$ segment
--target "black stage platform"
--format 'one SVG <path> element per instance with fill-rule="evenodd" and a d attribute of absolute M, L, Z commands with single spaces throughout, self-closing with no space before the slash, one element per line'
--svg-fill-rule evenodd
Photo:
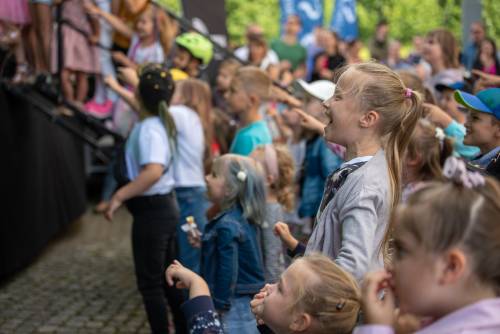
<path fill-rule="evenodd" d="M 0 155 L 1 175 L 0 189 L 1 193 L 0 230 L 0 282 L 30 263 L 49 241 L 59 232 L 82 214 L 86 207 L 85 180 L 83 157 L 83 144 L 76 136 L 54 123 L 63 120 L 78 128 L 77 120 L 70 117 L 62 117 L 52 118 L 42 112 L 36 103 L 11 93 L 3 83 L 0 87 L 0 143 L 2 149 Z"/>

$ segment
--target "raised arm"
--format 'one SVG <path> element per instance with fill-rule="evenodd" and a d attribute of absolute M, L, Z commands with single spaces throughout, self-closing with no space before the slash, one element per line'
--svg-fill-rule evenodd
<path fill-rule="evenodd" d="M 133 30 L 128 26 L 118 17 L 110 13 L 106 12 L 102 10 L 94 4 L 89 2 L 85 2 L 84 6 L 87 12 L 91 15 L 101 17 L 107 21 L 112 27 L 115 31 L 129 38 L 131 38 L 133 34 Z"/>

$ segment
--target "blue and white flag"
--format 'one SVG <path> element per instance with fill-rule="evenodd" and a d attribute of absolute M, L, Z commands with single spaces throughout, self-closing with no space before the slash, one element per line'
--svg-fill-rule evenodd
<path fill-rule="evenodd" d="M 312 39 L 312 34 L 315 27 L 323 25 L 323 1 L 319 0 L 280 0 L 281 12 L 281 29 L 283 30 L 284 23 L 289 15 L 297 15 L 300 17 L 302 24 L 302 30 L 299 35 L 299 39 L 303 45 L 308 44 L 308 40 Z"/>
<path fill-rule="evenodd" d="M 343 40 L 350 41 L 357 39 L 359 34 L 358 29 L 358 21 L 356 11 L 356 0 L 336 0 L 334 11 L 332 16 L 332 20 L 330 25 L 330 29 L 336 32 Z"/>

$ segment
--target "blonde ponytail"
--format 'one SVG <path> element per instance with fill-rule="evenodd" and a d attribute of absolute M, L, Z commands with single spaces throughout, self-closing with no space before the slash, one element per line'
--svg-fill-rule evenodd
<path fill-rule="evenodd" d="M 359 84 L 354 85 L 357 89 L 357 93 L 360 97 L 360 110 L 373 110 L 381 114 L 381 126 L 380 133 L 384 140 L 384 147 L 388 168 L 390 183 L 390 207 L 391 211 L 398 205 L 402 189 L 402 160 L 417 122 L 422 116 L 422 99 L 419 93 L 406 88 L 400 77 L 393 71 L 384 65 L 368 62 L 349 66 L 347 70 L 357 72 L 353 78 L 358 78 Z M 380 251 L 387 257 L 392 231 L 390 223 L 380 246 Z"/>
<path fill-rule="evenodd" d="M 403 115 L 400 123 L 395 125 L 389 134 L 385 148 L 386 158 L 389 168 L 389 174 L 391 186 L 391 209 L 395 208 L 399 202 L 402 189 L 402 162 L 404 155 L 409 143 L 414 129 L 418 121 L 422 115 L 422 102 L 419 92 L 411 91 L 411 96 L 408 96 L 406 105 L 402 107 Z"/>

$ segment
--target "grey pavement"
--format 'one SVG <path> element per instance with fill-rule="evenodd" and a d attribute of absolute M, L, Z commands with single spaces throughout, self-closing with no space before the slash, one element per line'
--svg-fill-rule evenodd
<path fill-rule="evenodd" d="M 0 333 L 150 333 L 140 295 L 136 289 L 130 241 L 131 216 L 124 209 L 120 209 L 111 223 L 104 220 L 102 216 L 93 214 L 90 210 L 47 248 L 34 263 L 0 287 Z"/>

